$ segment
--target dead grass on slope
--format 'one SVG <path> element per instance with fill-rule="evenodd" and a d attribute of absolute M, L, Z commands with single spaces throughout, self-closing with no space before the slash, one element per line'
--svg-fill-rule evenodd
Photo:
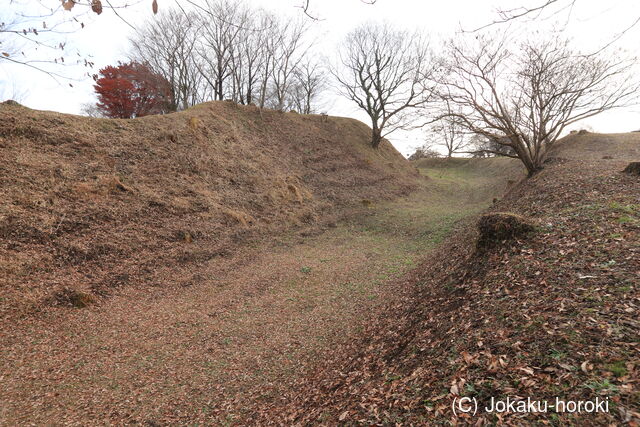
<path fill-rule="evenodd" d="M 86 303 L 93 303 L 128 286 L 179 287 L 190 283 L 191 277 L 174 273 L 183 270 L 196 270 L 200 264 L 227 256 L 242 245 L 252 244 L 291 229 L 314 232 L 348 214 L 362 199 L 383 200 L 405 194 L 416 186 L 416 179 L 405 161 L 386 141 L 377 152 L 367 147 L 368 128 L 356 120 L 280 113 L 222 102 L 203 104 L 181 113 L 130 120 L 95 119 L 31 110 L 18 105 L 0 104 L 1 199 L 0 210 L 0 317 L 22 316 L 48 309 L 49 302 L 67 304 L 69 289 L 88 296 Z"/>
<path fill-rule="evenodd" d="M 566 145 L 559 144 L 553 158 L 542 172 L 513 189 L 492 210 L 508 210 L 535 219 L 540 228 L 526 239 L 509 240 L 486 251 L 476 251 L 478 232 L 473 221 L 468 221 L 423 264 L 389 289 L 389 305 L 371 317 L 370 323 L 359 339 L 335 349 L 325 363 L 296 384 L 278 405 L 266 405 L 257 412 L 261 423 L 296 425 L 324 424 L 381 425 L 638 425 L 640 421 L 640 368 L 638 364 L 640 289 L 640 194 L 638 177 L 620 172 L 640 147 L 638 135 L 606 135 L 606 147 L 592 134 L 584 136 L 587 149 L 583 159 L 580 154 L 580 136 L 573 137 Z M 531 399 L 554 402 L 555 397 L 576 401 L 608 399 L 611 411 L 597 414 L 573 413 L 486 413 L 453 415 L 451 402 L 458 397 L 478 398 L 479 405 L 488 405 L 490 398 Z M 614 159 L 602 159 L 604 151 Z"/>
<path fill-rule="evenodd" d="M 27 321 L 5 324 L 0 337 L 0 375 L 6 380 L 0 394 L 3 405 L 0 422 L 9 425 L 34 424 L 253 425 L 261 423 L 252 416 L 259 403 L 279 401 L 307 371 L 324 362 L 333 347 L 359 335 L 371 317 L 390 303 L 391 284 L 430 254 L 431 249 L 445 239 L 458 221 L 489 206 L 496 193 L 489 193 L 488 182 L 459 171 L 442 171 L 406 196 L 389 201 L 371 200 L 353 215 L 318 234 L 292 229 L 251 245 L 241 245 L 231 254 L 179 268 L 168 266 L 162 274 L 182 277 L 182 286 L 154 288 L 123 286 L 111 297 L 85 310 L 51 310 Z M 181 232 L 173 237 L 187 247 L 196 243 L 199 236 Z M 65 292 L 69 305 L 83 295 Z M 113 281 L 126 281 L 126 277 L 113 277 Z"/>

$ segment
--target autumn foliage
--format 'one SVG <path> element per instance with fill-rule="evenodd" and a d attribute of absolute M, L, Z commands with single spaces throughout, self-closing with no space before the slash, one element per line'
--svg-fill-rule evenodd
<path fill-rule="evenodd" d="M 98 97 L 97 107 L 104 116 L 111 118 L 131 118 L 140 117 L 152 114 L 162 114 L 173 110 L 173 103 L 171 97 L 171 88 L 169 82 L 161 76 L 152 72 L 149 68 L 142 64 L 135 62 L 121 63 L 116 66 L 108 66 L 100 70 L 99 74 L 95 76 L 96 83 L 94 88 Z"/>

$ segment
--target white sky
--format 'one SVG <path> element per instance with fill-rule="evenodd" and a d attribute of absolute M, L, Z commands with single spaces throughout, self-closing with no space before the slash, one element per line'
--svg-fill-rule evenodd
<path fill-rule="evenodd" d="M 318 54 L 328 57 L 345 34 L 364 21 L 386 21 L 399 28 L 420 29 L 431 35 L 433 40 L 455 36 L 460 29 L 472 30 L 496 19 L 496 8 L 514 7 L 521 4 L 538 5 L 543 0 L 457 0 L 437 1 L 415 0 L 377 0 L 376 5 L 368 5 L 359 0 L 311 0 L 314 14 L 323 19 L 312 24 Z M 21 102 L 28 107 L 77 114 L 82 103 L 94 101 L 92 80 L 73 81 L 73 89 L 64 81 L 58 83 L 42 73 L 6 64 L 0 67 L 0 98 L 11 98 L 14 93 L 23 94 Z M 560 15 L 564 29 L 579 47 L 588 50 L 599 49 L 640 16 L 640 2 L 636 0 L 578 0 L 570 16 L 566 13 Z M 90 55 L 95 65 L 92 74 L 102 67 L 125 59 L 128 45 L 127 38 L 133 30 L 114 15 L 112 11 L 106 9 L 100 17 L 84 16 L 85 28 L 66 36 L 67 52 L 75 48 L 84 55 Z M 585 124 L 600 132 L 626 132 L 640 128 L 640 108 L 630 108 L 606 113 L 588 120 Z M 250 4 L 293 16 L 302 13 L 298 8 L 302 0 L 246 0 Z M 409 154 L 423 142 L 422 132 L 415 131 L 402 134 L 392 134 L 389 138 L 403 154 Z M 329 114 L 355 117 L 369 124 L 366 119 L 354 106 L 334 95 L 329 97 L 326 107 Z M 151 0 L 142 0 L 140 4 L 120 12 L 132 25 L 154 17 L 151 11 Z M 626 34 L 616 45 L 640 57 L 640 24 Z M 549 32 L 554 23 L 550 20 L 539 19 L 534 22 L 519 21 L 514 30 Z M 62 70 L 69 75 L 80 76 L 86 71 L 83 67 L 67 66 Z M 158 0 L 160 8 L 172 6 L 176 0 Z M 11 0 L 0 0 L 0 13 L 8 7 Z M 41 0 L 45 3 L 58 3 L 59 0 Z M 439 49 L 436 41 L 432 47 Z"/>

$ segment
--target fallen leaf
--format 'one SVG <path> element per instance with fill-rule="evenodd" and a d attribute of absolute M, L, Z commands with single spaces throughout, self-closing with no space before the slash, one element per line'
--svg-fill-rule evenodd
<path fill-rule="evenodd" d="M 454 380 L 450 388 L 450 393 L 456 395 L 460 394 L 459 393 L 459 389 L 457 385 L 455 380 Z"/>
<path fill-rule="evenodd" d="M 99 15 L 102 13 L 102 5 L 101 0 L 92 0 L 92 5 L 91 3 L 92 11 Z"/>
<path fill-rule="evenodd" d="M 534 375 L 534 370 L 528 367 L 521 367 L 517 369 L 520 370 L 528 374 L 529 375 Z"/>
<path fill-rule="evenodd" d="M 469 364 L 473 362 L 474 358 L 474 357 L 467 352 L 466 351 L 462 351 L 461 354 L 462 355 L 465 362 L 465 363 Z"/>

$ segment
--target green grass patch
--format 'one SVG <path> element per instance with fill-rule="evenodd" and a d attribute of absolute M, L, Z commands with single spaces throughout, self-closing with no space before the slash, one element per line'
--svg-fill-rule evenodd
<path fill-rule="evenodd" d="M 607 365 L 605 365 L 605 369 L 611 372 L 617 377 L 622 377 L 626 375 L 627 373 L 626 364 L 622 361 L 618 361 Z"/>

